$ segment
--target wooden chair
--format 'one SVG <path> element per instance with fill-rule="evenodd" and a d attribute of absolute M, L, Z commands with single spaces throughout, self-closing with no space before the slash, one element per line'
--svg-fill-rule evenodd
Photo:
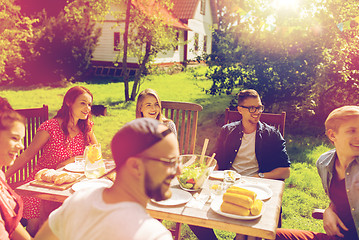
<path fill-rule="evenodd" d="M 173 120 L 176 126 L 178 137 L 179 142 L 180 154 L 193 154 L 195 149 L 196 138 L 197 132 L 198 112 L 202 111 L 203 107 L 201 105 L 193 103 L 181 102 L 165 101 L 161 101 L 163 113 L 166 117 Z"/>
<path fill-rule="evenodd" d="M 196 138 L 197 132 L 198 112 L 202 111 L 203 107 L 199 104 L 183 102 L 161 101 L 163 114 L 168 118 L 173 120 L 176 126 L 179 143 L 180 154 L 194 154 L 195 148 Z M 181 229 L 181 223 L 176 223 L 175 230 L 170 230 L 175 240 L 180 239 Z"/>
<path fill-rule="evenodd" d="M 285 128 L 286 112 L 282 112 L 281 114 L 265 113 L 261 113 L 260 121 L 264 122 L 270 125 L 275 127 L 279 130 L 284 138 Z M 225 124 L 232 122 L 241 120 L 242 118 L 241 114 L 236 110 L 230 110 L 228 107 L 225 111 Z"/>
<path fill-rule="evenodd" d="M 42 122 L 48 120 L 48 106 L 43 104 L 43 107 L 39 108 L 21 109 L 15 110 L 26 118 L 25 133 L 24 142 L 24 150 L 29 146 L 36 133 L 36 131 Z M 6 181 L 13 187 L 18 187 L 34 170 L 35 164 L 36 166 L 37 161 L 41 154 L 40 152 L 28 163 L 10 178 Z M 20 153 L 21 154 L 22 150 Z M 5 170 L 6 172 L 6 167 Z"/>

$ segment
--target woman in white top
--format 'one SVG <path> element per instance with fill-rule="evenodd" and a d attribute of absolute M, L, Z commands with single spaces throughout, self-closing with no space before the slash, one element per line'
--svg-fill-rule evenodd
<path fill-rule="evenodd" d="M 159 97 L 159 96 L 155 90 L 148 88 L 147 88 L 140 93 L 137 99 L 136 110 L 136 118 L 140 118 L 144 117 L 153 118 L 158 120 L 164 124 L 177 136 L 177 134 L 176 127 L 174 123 L 171 119 L 167 119 L 166 117 L 162 115 L 162 108 L 161 101 Z"/>

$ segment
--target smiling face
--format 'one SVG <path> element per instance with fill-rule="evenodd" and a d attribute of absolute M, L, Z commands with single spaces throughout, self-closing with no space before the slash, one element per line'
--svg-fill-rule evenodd
<path fill-rule="evenodd" d="M 335 131 L 332 129 L 328 129 L 327 134 L 329 138 L 334 144 L 339 157 L 339 158 L 343 157 L 349 160 L 351 160 L 358 156 L 359 156 L 359 116 L 356 116 L 342 122 L 339 127 L 337 131 Z"/>
<path fill-rule="evenodd" d="M 147 196 L 158 201 L 164 200 L 170 198 L 172 194 L 170 188 L 170 184 L 173 179 L 176 175 L 180 174 L 180 166 L 175 167 L 169 163 L 147 159 L 143 156 L 143 161 L 146 168 L 145 171 L 145 175 L 144 179 L 145 183 L 145 191 Z M 148 157 L 156 159 L 161 158 L 171 159 L 179 156 L 178 142 L 174 134 L 172 132 L 162 140 L 147 150 L 143 154 Z"/>
<path fill-rule="evenodd" d="M 160 112 L 160 108 L 159 104 L 157 100 L 154 96 L 150 95 L 146 95 L 143 100 L 142 103 L 141 108 L 141 112 L 144 118 L 145 117 L 152 118 L 157 120 Z"/>
<path fill-rule="evenodd" d="M 241 102 L 240 106 L 238 106 L 238 110 L 239 112 L 242 116 L 243 121 L 251 124 L 255 125 L 259 122 L 262 112 L 258 110 L 257 109 L 254 113 L 250 113 L 249 110 L 249 109 L 241 107 L 241 106 L 250 107 L 258 107 L 262 105 L 261 101 L 259 97 L 249 97 L 247 98 Z"/>
<path fill-rule="evenodd" d="M 18 152 L 24 148 L 22 141 L 25 135 L 25 127 L 23 123 L 18 121 L 14 121 L 9 128 L 9 129 L 0 130 L 0 163 L 1 167 L 4 166 L 8 166 L 12 165 L 18 154 Z"/>
<path fill-rule="evenodd" d="M 86 120 L 91 110 L 92 101 L 92 97 L 88 93 L 84 93 L 80 95 L 79 95 L 71 106 L 72 115 L 74 119 L 79 119 Z"/>

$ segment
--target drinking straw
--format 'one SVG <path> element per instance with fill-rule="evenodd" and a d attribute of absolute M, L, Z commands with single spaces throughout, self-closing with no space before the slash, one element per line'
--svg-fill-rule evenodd
<path fill-rule="evenodd" d="M 209 139 L 206 138 L 204 142 L 203 149 L 202 147 L 202 152 L 200 158 L 200 164 L 204 163 L 203 162 L 203 161 L 208 144 L 209 140 Z"/>

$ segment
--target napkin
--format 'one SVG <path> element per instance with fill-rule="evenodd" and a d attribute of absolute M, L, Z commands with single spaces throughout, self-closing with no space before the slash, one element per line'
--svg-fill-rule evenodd
<path fill-rule="evenodd" d="M 210 196 L 205 194 L 201 194 L 195 193 L 197 194 L 194 194 L 192 199 L 186 204 L 186 207 L 196 208 L 198 209 L 202 209 L 208 200 Z"/>

